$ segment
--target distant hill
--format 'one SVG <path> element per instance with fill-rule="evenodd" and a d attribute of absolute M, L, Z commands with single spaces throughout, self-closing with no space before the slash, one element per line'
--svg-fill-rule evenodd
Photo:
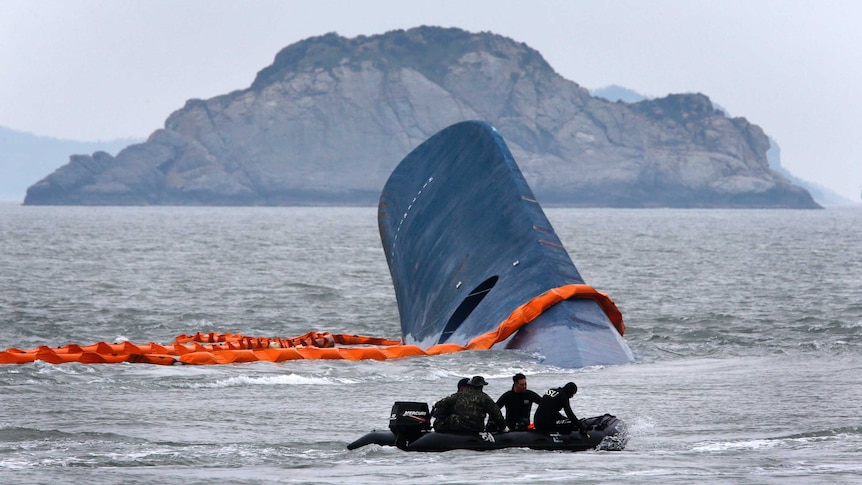
<path fill-rule="evenodd" d="M 591 95 L 587 90 L 557 74 L 539 52 L 520 42 L 491 33 L 472 33 L 455 28 L 421 27 L 347 39 L 333 33 L 300 41 L 279 51 L 272 64 L 261 70 L 250 87 L 206 100 L 194 99 L 168 117 L 164 129 L 157 130 L 143 143 L 131 145 L 114 156 L 103 152 L 70 157 L 70 162 L 29 188 L 25 204 L 141 204 L 246 205 L 376 204 L 384 183 L 396 164 L 413 148 L 451 123 L 472 119 L 488 121 L 501 132 L 537 198 L 545 205 L 632 207 L 819 207 L 807 192 L 770 168 L 766 154 L 770 144 L 762 129 L 743 118 L 729 118 L 703 94 L 679 94 L 633 103 L 614 103 Z"/>
<path fill-rule="evenodd" d="M 70 154 L 88 154 L 98 150 L 115 154 L 130 144 L 142 141 L 135 139 L 124 139 L 101 142 L 81 142 L 40 136 L 0 126 L 0 201 L 23 201 L 27 188 L 41 179 L 62 165 L 64 160 L 68 160 Z"/>
<path fill-rule="evenodd" d="M 827 206 L 853 205 L 855 202 L 841 196 L 830 189 L 797 177 L 781 165 L 780 150 L 777 142 L 770 136 L 770 147 L 767 153 L 767 159 L 771 168 L 795 184 L 806 189 L 817 203 Z M 628 88 L 617 85 L 612 85 L 601 88 L 590 89 L 592 96 L 600 97 L 615 102 L 635 103 L 652 98 Z M 724 109 L 716 104 L 716 108 L 727 113 Z"/>
<path fill-rule="evenodd" d="M 780 148 L 777 142 L 770 137 L 771 146 L 767 153 L 767 158 L 772 169 L 784 176 L 793 183 L 802 187 L 809 191 L 815 201 L 824 206 L 834 206 L 853 205 L 857 203 L 846 198 L 827 188 L 812 182 L 801 179 L 782 166 L 781 161 Z"/>
<path fill-rule="evenodd" d="M 606 87 L 591 89 L 590 92 L 593 96 L 602 98 L 614 102 L 618 101 L 628 103 L 633 103 L 647 100 L 651 98 L 641 94 L 633 90 L 617 85 L 611 85 Z"/>

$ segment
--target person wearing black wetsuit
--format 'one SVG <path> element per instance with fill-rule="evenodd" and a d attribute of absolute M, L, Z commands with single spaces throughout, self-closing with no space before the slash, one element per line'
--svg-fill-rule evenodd
<path fill-rule="evenodd" d="M 573 412 L 571 408 L 569 400 L 576 394 L 577 388 L 576 384 L 572 382 L 568 382 L 564 387 L 550 389 L 543 395 L 535 412 L 535 426 L 536 430 L 546 432 L 556 432 L 566 434 L 577 428 L 581 434 L 586 434 L 587 430 Z M 560 413 L 561 409 L 565 411 L 565 417 Z"/>
<path fill-rule="evenodd" d="M 505 407 L 506 413 L 506 422 L 510 430 L 523 430 L 527 429 L 530 423 L 530 414 L 533 403 L 539 403 L 541 398 L 538 394 L 531 390 L 527 390 L 527 380 L 524 374 L 518 373 L 513 376 L 513 384 L 512 389 L 501 395 L 496 402 L 497 405 L 502 411 Z"/>

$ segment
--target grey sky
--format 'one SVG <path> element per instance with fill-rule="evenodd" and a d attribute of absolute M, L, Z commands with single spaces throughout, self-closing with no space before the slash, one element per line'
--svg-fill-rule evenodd
<path fill-rule="evenodd" d="M 206 98 L 247 87 L 259 70 L 271 63 L 279 49 L 307 37 L 332 32 L 351 37 L 428 24 L 499 33 L 536 48 L 561 75 L 589 89 L 618 84 L 655 97 L 678 92 L 702 92 L 731 113 L 761 126 L 781 147 L 783 164 L 796 175 L 828 187 L 856 201 L 862 189 L 862 136 L 858 133 L 862 101 L 862 2 L 829 0 L 627 1 L 448 1 L 294 1 L 156 0 L 0 0 L 0 126 L 49 136 L 79 140 L 104 140 L 122 137 L 146 137 L 189 98 Z"/>

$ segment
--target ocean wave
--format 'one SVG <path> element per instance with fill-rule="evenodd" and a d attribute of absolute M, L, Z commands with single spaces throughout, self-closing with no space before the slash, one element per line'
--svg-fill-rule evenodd
<path fill-rule="evenodd" d="M 211 382 L 197 383 L 184 383 L 176 386 L 193 389 L 220 388 L 258 386 L 311 385 L 336 386 L 344 384 L 351 384 L 359 382 L 355 379 L 345 378 L 319 377 L 310 377 L 293 374 L 286 375 L 270 375 L 264 376 L 244 375 L 232 377 Z"/>

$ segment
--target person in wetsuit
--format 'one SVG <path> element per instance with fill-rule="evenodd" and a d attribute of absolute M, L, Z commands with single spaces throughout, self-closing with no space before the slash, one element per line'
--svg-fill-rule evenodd
<path fill-rule="evenodd" d="M 507 425 L 511 430 L 523 430 L 527 429 L 530 423 L 530 414 L 533 403 L 539 403 L 541 398 L 538 394 L 531 390 L 527 390 L 527 384 L 526 375 L 519 373 L 513 376 L 513 385 L 511 390 L 507 391 L 500 396 L 496 402 L 497 406 L 502 410 L 505 408 L 506 412 L 505 417 Z"/>
<path fill-rule="evenodd" d="M 490 420 L 497 425 L 499 429 L 506 431 L 506 424 L 502 414 L 492 398 L 483 392 L 483 388 L 487 383 L 482 376 L 474 376 L 469 382 L 469 388 L 446 397 L 434 404 L 433 409 L 439 414 L 447 415 L 444 419 L 435 419 L 434 428 L 436 432 L 465 433 L 477 433 L 485 431 L 485 416 L 490 416 Z"/>
<path fill-rule="evenodd" d="M 577 428 L 582 435 L 587 435 L 587 430 L 573 412 L 569 401 L 577 392 L 577 387 L 575 383 L 569 382 L 562 387 L 549 389 L 542 397 L 536 410 L 534 418 L 535 429 L 539 431 L 567 434 Z M 560 413 L 561 409 L 565 411 L 565 417 Z"/>

